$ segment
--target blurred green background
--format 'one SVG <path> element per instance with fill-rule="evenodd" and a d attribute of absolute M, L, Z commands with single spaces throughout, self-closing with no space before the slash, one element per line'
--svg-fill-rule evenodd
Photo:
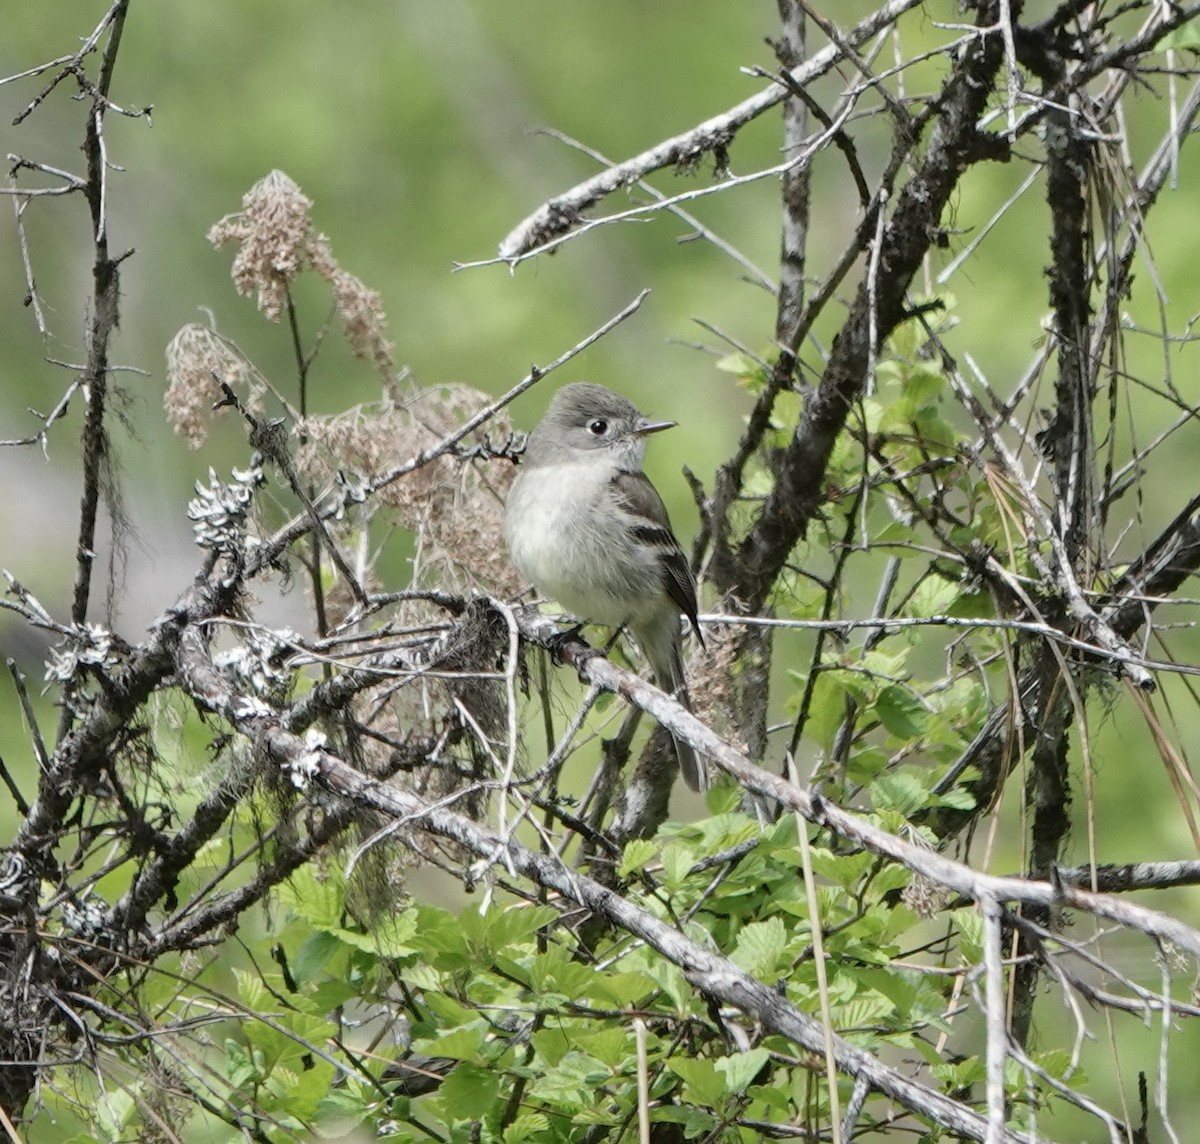
<path fill-rule="evenodd" d="M 776 4 L 700 0 L 655 4 L 624 0 L 588 5 L 509 0 L 205 3 L 133 0 L 111 96 L 124 107 L 153 106 L 152 122 L 108 116 L 111 250 L 135 250 L 122 267 L 122 322 L 111 360 L 146 372 L 123 374 L 113 448 L 132 532 L 115 604 L 116 628 L 132 639 L 172 600 L 198 562 L 184 510 L 194 479 L 245 460 L 243 429 L 228 417 L 196 453 L 168 429 L 162 411 L 164 347 L 181 325 L 213 315 L 217 326 L 283 387 L 294 373 L 287 329 L 266 324 L 229 283 L 230 249 L 213 251 L 204 235 L 272 167 L 286 171 L 315 202 L 314 217 L 344 266 L 382 294 L 398 356 L 420 385 L 459 380 L 497 394 L 586 335 L 647 286 L 653 291 L 641 312 L 547 384 L 585 377 L 612 385 L 683 428 L 655 441 L 648 464 L 686 538 L 697 519 L 679 469 L 686 462 L 706 486 L 737 440 L 748 399 L 705 348 L 730 350 L 692 320 L 699 317 L 760 353 L 771 345 L 774 303 L 725 255 L 667 215 L 596 230 L 535 263 L 452 272 L 453 262 L 482 260 L 528 211 L 596 170 L 593 160 L 534 130 L 549 126 L 619 160 L 723 110 L 764 86 L 738 69 L 775 63 L 764 37 L 776 33 Z M 0 438 L 22 437 L 38 428 L 26 409 L 50 410 L 74 374 L 55 363 L 83 361 L 91 256 L 86 203 L 76 196 L 36 201 L 26 212 L 28 247 L 50 330 L 41 337 L 30 310 L 12 213 L 0 216 Z M 1005 393 L 1033 360 L 1046 312 L 1046 210 L 1040 181 L 1004 217 L 949 285 L 961 325 L 949 341 Z M 79 400 L 40 449 L 0 449 L 0 562 L 59 616 L 67 614 L 78 498 Z M 1106 859 L 1189 857 L 1192 847 L 1183 816 L 1139 718 L 1123 705 L 1099 720 L 1098 835 Z M 1200 308 L 1196 271 L 1197 159 L 1185 147 L 1175 188 L 1151 214 L 1129 322 L 1180 334 Z M 44 85 L 45 75 L 0 86 L 3 151 L 78 172 L 87 105 L 65 84 L 17 128 L 10 122 Z M 0 74 L 11 75 L 72 52 L 109 6 L 97 0 L 11 0 L 2 22 Z M 688 205 L 695 215 L 774 277 L 779 237 L 778 184 L 772 179 Z M 859 216 L 845 161 L 831 148 L 814 165 L 810 273 L 824 276 Z M 1136 552 L 1194 489 L 1197 431 L 1188 425 L 1164 447 L 1136 495 L 1142 521 L 1125 539 Z M 1030 166 L 1021 161 L 971 171 L 946 223 L 960 229 L 943 266 L 1021 184 Z M 371 370 L 333 351 L 319 360 L 311 387 L 313 409 L 330 412 L 379 395 Z M 1195 350 L 1132 333 L 1124 368 L 1159 385 L 1168 376 L 1195 403 Z M 1157 142 L 1168 115 L 1164 86 L 1131 94 L 1128 111 L 1135 167 Z M 738 136 L 730 154 L 735 174 L 779 162 L 779 115 L 772 112 Z M 1178 412 L 1132 387 L 1120 399 L 1137 432 L 1121 429 L 1117 450 L 1147 443 Z M 907 54 L 951 37 L 932 23 L 960 18 L 949 1 L 906 17 L 897 49 Z M 0 650 L 39 680 L 44 643 L 0 613 Z M 851 125 L 868 179 L 883 166 L 891 142 L 888 123 L 878 116 Z M 0 732 L 0 748 L 17 776 L 31 774 L 26 736 L 11 714 Z M 933 90 L 946 65 L 935 56 L 906 75 L 906 94 Z M 709 182 L 708 162 L 691 174 L 661 173 L 652 180 L 666 194 Z M 549 400 L 545 385 L 515 403 L 516 423 L 529 428 Z M 835 6 L 843 28 L 875 6 L 854 0 Z M 799 636 L 780 654 L 802 667 L 810 641 Z M 815 334 L 826 346 L 843 311 L 834 305 Z M 842 81 L 812 89 L 830 107 Z M 314 332 L 327 315 L 316 307 L 301 319 Z M 1175 653 L 1195 663 L 1195 644 L 1179 640 Z M 1175 901 L 1195 921 L 1193 894 Z M 21 186 L 54 185 L 23 172 Z M 1049 388 L 1023 412 L 1050 404 Z M 1087 835 L 1081 823 L 1075 839 L 1082 859 Z M 1033 139 L 1017 150 L 1036 158 Z"/>

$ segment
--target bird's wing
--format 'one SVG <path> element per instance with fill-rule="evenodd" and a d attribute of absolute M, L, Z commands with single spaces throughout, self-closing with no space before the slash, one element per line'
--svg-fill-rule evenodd
<path fill-rule="evenodd" d="M 703 639 L 699 625 L 696 584 L 684 553 L 672 530 L 667 511 L 661 497 L 650 480 L 642 473 L 622 471 L 613 476 L 612 487 L 619 507 L 639 521 L 633 528 L 635 537 L 643 543 L 658 548 L 666 592 L 689 621 L 703 646 Z"/>

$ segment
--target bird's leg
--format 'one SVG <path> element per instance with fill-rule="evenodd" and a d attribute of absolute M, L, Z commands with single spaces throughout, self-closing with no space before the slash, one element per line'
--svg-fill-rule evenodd
<path fill-rule="evenodd" d="M 587 643 L 582 640 L 581 633 L 586 624 L 585 622 L 578 622 L 568 628 L 556 632 L 548 641 L 548 649 L 556 661 L 564 663 L 563 652 L 567 644 L 577 641 Z M 589 646 L 588 651 L 594 654 L 601 654 Z"/>
<path fill-rule="evenodd" d="M 603 655 L 609 655 L 626 630 L 626 624 L 622 624 L 613 630 L 612 634 L 604 646 L 603 651 Z"/>
<path fill-rule="evenodd" d="M 593 648 L 580 635 L 587 622 L 577 622 L 568 628 L 561 630 L 551 637 L 548 646 L 556 660 L 563 663 L 563 652 L 567 644 L 576 641 L 584 643 L 587 647 L 587 656 L 608 656 L 625 632 L 625 624 L 614 629 L 611 635 L 601 649 Z"/>

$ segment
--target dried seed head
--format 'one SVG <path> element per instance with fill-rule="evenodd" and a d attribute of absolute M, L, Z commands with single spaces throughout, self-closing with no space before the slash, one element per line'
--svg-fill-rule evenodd
<path fill-rule="evenodd" d="M 257 183 L 243 197 L 243 212 L 225 217 L 211 228 L 208 238 L 216 247 L 233 240 L 240 244 L 231 272 L 239 294 L 257 293 L 257 307 L 271 320 L 279 320 L 287 302 L 288 286 L 303 269 L 311 269 L 329 284 L 347 341 L 355 355 L 374 364 L 387 380 L 394 370 L 394 348 L 386 336 L 386 319 L 379 294 L 340 266 L 326 236 L 314 230 L 311 216 L 312 202 L 284 172 L 275 169 Z"/>
<path fill-rule="evenodd" d="M 335 304 L 342 322 L 345 335 L 352 352 L 361 359 L 372 362 L 385 378 L 389 378 L 394 369 L 393 346 L 386 336 L 386 318 L 379 293 L 368 288 L 360 279 L 346 271 L 337 269 L 330 280 Z"/>
<path fill-rule="evenodd" d="M 402 526 L 415 534 L 421 578 L 450 591 L 480 589 L 504 596 L 515 595 L 520 586 L 506 554 L 502 536 L 503 502 L 514 471 L 509 463 L 483 463 L 448 453 L 385 485 L 376 499 L 391 509 Z M 297 429 L 306 443 L 299 451 L 298 464 L 318 482 L 331 482 L 339 471 L 355 473 L 372 483 L 440 441 L 490 400 L 486 394 L 462 384 L 413 389 L 405 401 L 357 408 L 327 418 L 309 417 Z M 511 427 L 502 414 L 487 423 L 491 436 L 511 434 Z M 466 447 L 483 439 L 477 435 L 462 442 Z"/>
<path fill-rule="evenodd" d="M 211 328 L 198 324 L 188 324 L 179 330 L 166 349 L 168 387 L 164 397 L 164 406 L 175 431 L 184 437 L 192 448 L 198 448 L 205 440 L 214 405 L 222 399 L 221 381 L 231 385 L 249 380 L 254 373 L 233 347 Z M 252 393 L 246 405 L 251 406 L 257 394 Z"/>
<path fill-rule="evenodd" d="M 254 185 L 243 198 L 243 212 L 224 217 L 211 228 L 208 237 L 215 247 L 234 240 L 241 244 L 233 263 L 232 274 L 236 289 L 244 296 L 256 291 L 258 308 L 271 320 L 279 320 L 286 302 L 287 285 L 309 261 L 316 237 L 311 224 L 311 202 L 288 176 L 275 169 Z"/>

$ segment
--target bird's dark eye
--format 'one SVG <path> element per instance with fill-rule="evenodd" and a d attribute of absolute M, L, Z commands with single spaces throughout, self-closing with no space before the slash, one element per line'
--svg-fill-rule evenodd
<path fill-rule="evenodd" d="M 588 431 L 597 437 L 602 436 L 606 433 L 608 426 L 608 422 L 602 418 L 597 418 L 590 421 L 587 426 Z"/>

